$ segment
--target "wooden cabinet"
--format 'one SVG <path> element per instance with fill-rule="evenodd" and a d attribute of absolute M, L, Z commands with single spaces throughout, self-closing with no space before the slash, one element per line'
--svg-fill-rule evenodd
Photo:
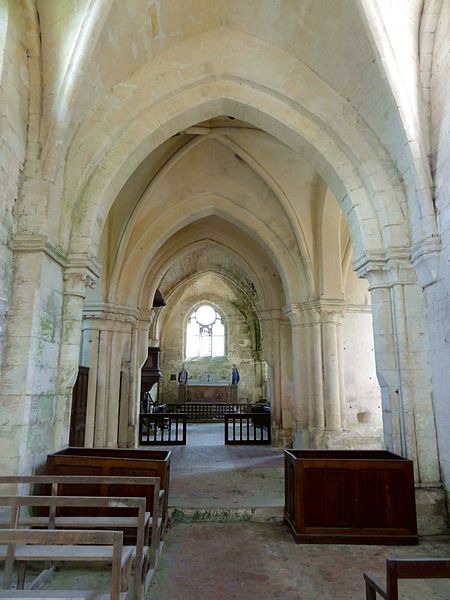
<path fill-rule="evenodd" d="M 291 528 L 294 539 L 297 543 L 349 543 L 398 545 L 418 543 L 413 472 L 413 465 L 411 461 L 386 451 L 358 450 L 285 450 L 285 519 Z"/>

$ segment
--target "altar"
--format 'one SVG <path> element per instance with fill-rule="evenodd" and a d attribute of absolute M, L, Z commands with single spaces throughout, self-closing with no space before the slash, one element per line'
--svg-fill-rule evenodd
<path fill-rule="evenodd" d="M 228 380 L 216 378 L 208 372 L 202 378 L 196 379 L 189 379 L 186 384 L 179 384 L 179 401 L 183 402 L 204 403 L 224 403 L 237 402 L 237 385 L 232 385 Z"/>
<path fill-rule="evenodd" d="M 231 402 L 231 384 L 204 383 L 198 384 L 187 384 L 186 397 L 187 402 L 211 402 L 226 403 Z"/>

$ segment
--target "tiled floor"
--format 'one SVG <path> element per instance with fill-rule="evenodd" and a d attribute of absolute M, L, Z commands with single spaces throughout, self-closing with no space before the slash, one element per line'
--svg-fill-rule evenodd
<path fill-rule="evenodd" d="M 363 600 L 365 596 L 362 572 L 367 570 L 384 578 L 384 565 L 386 556 L 450 556 L 450 540 L 422 541 L 418 547 L 397 547 L 341 545 L 295 545 L 286 527 L 280 524 L 240 523 L 179 523 L 174 525 L 168 533 L 163 554 L 154 580 L 147 596 L 147 600 Z M 401 600 L 450 600 L 450 580 L 420 580 L 400 583 Z"/>
<path fill-rule="evenodd" d="M 187 447 L 173 447 L 170 504 L 176 511 L 174 516 L 199 521 L 217 520 L 225 522 L 174 522 L 168 533 L 163 554 L 148 599 L 159 600 L 363 600 L 365 596 L 362 572 L 368 570 L 383 576 L 386 556 L 450 556 L 450 540 L 426 540 L 417 547 L 399 547 L 332 545 L 296 545 L 285 525 L 281 523 L 284 500 L 283 450 L 267 447 L 223 446 L 223 424 L 190 425 Z M 450 600 L 450 581 L 416 581 L 401 584 L 402 600 Z M 273 518 L 274 523 L 257 523 L 245 521 L 249 516 L 245 509 L 266 508 L 263 520 Z"/>
<path fill-rule="evenodd" d="M 147 600 L 365 600 L 363 571 L 368 570 L 384 578 L 385 557 L 390 556 L 450 556 L 450 539 L 423 539 L 418 547 L 399 547 L 336 545 L 296 545 L 282 519 L 284 500 L 283 450 L 262 446 L 223 446 L 223 425 L 190 425 L 188 436 L 189 444 L 185 447 L 173 447 L 169 504 L 175 517 L 167 534 L 163 552 Z M 401 582 L 401 600 L 450 600 L 450 580 L 423 581 Z M 101 587 L 108 590 L 108 577 L 106 573 L 93 570 L 86 572 L 74 571 L 69 575 L 57 573 L 58 582 L 63 587 Z"/>

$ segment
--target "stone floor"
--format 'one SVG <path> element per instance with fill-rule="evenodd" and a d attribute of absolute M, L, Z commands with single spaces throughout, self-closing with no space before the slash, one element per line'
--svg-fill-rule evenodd
<path fill-rule="evenodd" d="M 281 517 L 284 500 L 284 480 L 282 451 L 268 446 L 223 446 L 223 424 L 198 424 L 188 426 L 188 446 L 172 446 L 171 485 L 169 503 L 173 509 L 227 509 L 235 511 L 264 508 L 267 513 Z"/>
<path fill-rule="evenodd" d="M 282 519 L 284 499 L 283 455 L 281 450 L 263 446 L 223 446 L 223 424 L 189 425 L 187 447 L 173 447 L 170 502 L 173 520 L 155 578 L 147 598 L 157 600 L 333 600 L 365 599 L 362 571 L 369 570 L 382 576 L 386 556 L 450 556 L 450 539 L 422 540 L 418 547 L 398 547 L 334 545 L 296 545 Z M 402 600 L 450 600 L 450 581 L 420 581 L 401 583 Z"/>
<path fill-rule="evenodd" d="M 296 545 L 282 519 L 284 499 L 283 460 L 282 450 L 261 446 L 223 446 L 223 425 L 189 425 L 187 447 L 172 447 L 171 491 L 169 501 L 173 518 L 165 540 L 164 549 L 146 600 L 365 600 L 363 571 L 368 570 L 384 578 L 385 557 L 390 556 L 450 556 L 450 538 L 423 539 L 418 547 L 398 547 L 339 545 Z M 450 581 L 438 580 L 401 582 L 401 600 L 450 600 Z M 80 589 L 108 589 L 109 574 L 105 572 L 73 570 L 69 573 L 59 571 L 51 586 Z"/>
<path fill-rule="evenodd" d="M 286 527 L 282 524 L 258 523 L 175 523 L 168 533 L 163 554 L 146 600 L 364 600 L 365 596 L 362 573 L 365 569 L 384 578 L 384 562 L 387 556 L 450 556 L 450 540 L 422 540 L 418 547 L 396 547 L 341 545 L 296 545 Z M 401 583 L 401 600 L 450 600 L 450 580 L 422 580 Z"/>

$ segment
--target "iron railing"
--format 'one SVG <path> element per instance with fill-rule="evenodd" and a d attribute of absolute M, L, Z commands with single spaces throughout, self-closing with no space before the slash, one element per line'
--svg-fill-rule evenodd
<path fill-rule="evenodd" d="M 141 413 L 139 421 L 139 445 L 186 445 L 187 431 L 187 415 L 184 413 L 168 413 Z"/>
<path fill-rule="evenodd" d="M 271 445 L 271 413 L 268 411 L 260 413 L 253 413 L 229 414 L 225 415 L 225 445 Z"/>
<path fill-rule="evenodd" d="M 157 413 L 168 413 L 175 414 L 180 412 L 187 414 L 189 422 L 206 422 L 210 421 L 223 420 L 226 414 L 230 414 L 250 412 L 255 405 L 244 403 L 185 403 L 183 404 L 162 404 L 156 409 Z"/>

